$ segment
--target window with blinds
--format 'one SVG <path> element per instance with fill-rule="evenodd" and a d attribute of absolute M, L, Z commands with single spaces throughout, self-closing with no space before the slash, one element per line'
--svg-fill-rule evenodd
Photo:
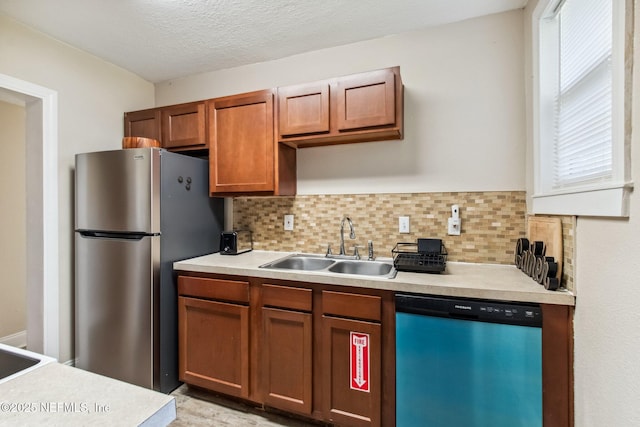
<path fill-rule="evenodd" d="M 539 0 L 532 11 L 531 42 L 533 82 L 532 113 L 532 152 L 533 192 L 531 196 L 531 212 L 542 214 L 604 216 L 629 216 L 629 196 L 633 187 L 630 174 L 629 127 L 625 128 L 625 117 L 630 118 L 630 112 L 625 109 L 625 100 L 630 92 L 625 86 L 631 77 L 631 61 L 625 62 L 625 8 L 631 2 L 618 0 Z"/>
<path fill-rule="evenodd" d="M 559 69 L 557 93 L 554 102 L 555 111 L 554 130 L 554 169 L 553 188 L 559 188 L 611 178 L 612 174 L 612 72 L 611 68 L 612 46 L 612 0 L 566 0 L 557 7 L 555 15 L 559 29 L 558 33 Z"/>

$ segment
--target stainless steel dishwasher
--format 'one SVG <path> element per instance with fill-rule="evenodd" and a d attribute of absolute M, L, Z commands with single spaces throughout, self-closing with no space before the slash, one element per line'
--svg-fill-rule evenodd
<path fill-rule="evenodd" d="M 538 305 L 403 294 L 396 294 L 396 427 L 421 426 L 465 427 L 482 426 L 542 426 L 542 390 L 541 311 Z"/>

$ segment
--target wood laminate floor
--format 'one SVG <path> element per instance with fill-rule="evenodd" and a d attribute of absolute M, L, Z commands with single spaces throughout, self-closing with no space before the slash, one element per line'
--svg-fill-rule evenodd
<path fill-rule="evenodd" d="M 243 403 L 225 399 L 214 394 L 184 384 L 170 394 L 176 399 L 177 417 L 175 421 L 171 423 L 169 427 L 228 426 L 238 427 L 247 426 L 270 427 L 284 426 L 291 427 L 317 427 L 323 424 L 311 424 L 303 421 L 282 416 L 274 413 L 266 412 L 258 408 L 252 407 Z"/>

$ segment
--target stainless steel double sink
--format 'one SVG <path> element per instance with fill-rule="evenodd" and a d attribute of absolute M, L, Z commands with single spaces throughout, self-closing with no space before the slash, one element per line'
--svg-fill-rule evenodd
<path fill-rule="evenodd" d="M 304 271 L 359 275 L 372 276 L 391 279 L 395 277 L 397 272 L 391 261 L 376 261 L 351 259 L 329 258 L 321 255 L 305 254 L 293 254 L 260 266 L 259 268 L 282 269 Z"/>

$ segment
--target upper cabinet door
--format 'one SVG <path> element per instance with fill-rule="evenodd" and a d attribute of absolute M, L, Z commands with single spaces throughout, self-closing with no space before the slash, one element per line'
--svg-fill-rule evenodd
<path fill-rule="evenodd" d="M 124 137 L 142 137 L 155 139 L 161 142 L 161 114 L 160 109 L 149 109 L 131 112 L 126 112 L 124 115 Z"/>
<path fill-rule="evenodd" d="M 326 82 L 319 82 L 278 88 L 278 94 L 279 136 L 285 136 L 306 135 L 310 134 L 327 133 L 330 131 L 329 120 L 329 84 Z"/>
<path fill-rule="evenodd" d="M 386 69 L 349 76 L 337 79 L 337 126 L 340 131 L 350 130 L 389 125 L 393 125 L 396 119 L 395 96 L 395 75 L 392 70 Z"/>
<path fill-rule="evenodd" d="M 212 196 L 233 193 L 273 192 L 275 187 L 274 168 L 274 139 L 273 90 L 266 90 L 208 100 L 210 154 L 210 192 Z"/>
<path fill-rule="evenodd" d="M 206 135 L 206 114 L 205 101 L 197 102 L 166 107 L 162 107 L 162 147 L 169 149 L 201 149 L 206 148 L 207 144 Z"/>
<path fill-rule="evenodd" d="M 277 136 L 279 141 L 290 146 L 300 148 L 336 144 L 403 139 L 403 88 L 399 66 L 385 69 L 345 76 L 312 83 L 278 88 L 278 129 Z"/>

